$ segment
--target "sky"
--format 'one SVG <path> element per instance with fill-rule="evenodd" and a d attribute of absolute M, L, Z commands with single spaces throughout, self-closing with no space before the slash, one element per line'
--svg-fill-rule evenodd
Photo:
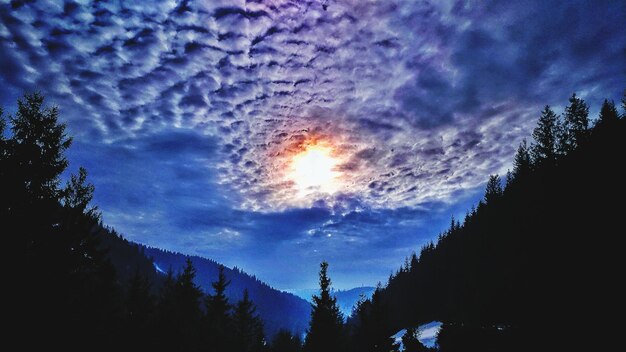
<path fill-rule="evenodd" d="M 74 141 L 68 154 L 71 172 L 86 166 L 104 222 L 131 240 L 161 248 L 208 257 L 241 268 L 280 289 L 316 288 L 319 261 L 327 260 L 335 287 L 343 289 L 382 282 L 411 254 L 444 230 L 453 215 L 458 218 L 480 199 L 489 174 L 505 174 L 521 139 L 529 137 L 543 106 L 549 103 L 559 114 L 573 92 L 586 99 L 595 117 L 604 98 L 619 100 L 626 87 L 625 1 L 370 1 L 366 0 L 132 1 L 0 1 L 0 105 L 10 114 L 23 92 L 39 91 L 60 108 L 61 117 Z M 324 183 L 309 182 L 299 162 L 314 150 L 323 163 L 314 162 L 311 173 L 326 171 Z"/>

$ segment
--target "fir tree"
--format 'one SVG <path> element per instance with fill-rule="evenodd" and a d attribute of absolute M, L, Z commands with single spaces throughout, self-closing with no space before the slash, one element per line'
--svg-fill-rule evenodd
<path fill-rule="evenodd" d="M 41 199 L 56 199 L 58 195 L 59 176 L 68 167 L 68 162 L 64 154 L 65 150 L 71 145 L 71 139 L 65 135 L 65 124 L 58 123 L 59 111 L 57 107 L 43 107 L 44 97 L 38 93 L 23 96 L 23 98 L 18 100 L 18 108 L 15 116 L 11 118 L 13 135 L 10 141 L 12 149 L 12 167 L 17 177 L 15 186 L 24 191 L 27 198 L 32 200 Z"/>
<path fill-rule="evenodd" d="M 225 293 L 226 289 L 231 282 L 225 278 L 224 267 L 220 265 L 218 276 L 218 280 L 212 283 L 214 294 L 206 297 L 206 318 L 208 325 L 208 346 L 209 350 L 217 352 L 224 352 L 228 351 L 231 343 L 230 332 L 232 331 L 231 326 L 230 312 L 232 308 Z"/>
<path fill-rule="evenodd" d="M 552 164 L 556 161 L 557 145 L 559 123 L 558 122 L 558 116 L 546 105 L 539 119 L 536 127 L 533 132 L 534 142 L 531 147 L 531 153 L 534 163 L 537 164 L 547 163 Z"/>
<path fill-rule="evenodd" d="M 615 106 L 614 102 L 609 100 L 605 99 L 602 105 L 597 122 L 597 126 L 602 128 L 614 126 L 619 119 L 619 114 Z"/>
<path fill-rule="evenodd" d="M 514 159 L 513 166 L 514 164 L 513 175 L 513 180 L 525 177 L 531 172 L 532 167 L 532 163 L 526 139 L 523 139 L 519 146 Z"/>
<path fill-rule="evenodd" d="M 500 177 L 497 175 L 490 175 L 489 179 L 487 183 L 484 199 L 486 204 L 490 204 L 502 196 L 503 191 L 502 189 Z"/>
<path fill-rule="evenodd" d="M 243 298 L 239 301 L 235 307 L 232 315 L 233 325 L 233 346 L 231 350 L 237 352 L 255 352 L 262 351 L 264 347 L 263 323 L 256 313 L 256 308 L 253 303 L 249 298 L 248 290 L 244 289 Z"/>
<path fill-rule="evenodd" d="M 344 350 L 343 328 L 343 318 L 336 301 L 335 297 L 331 296 L 330 289 L 331 281 L 327 274 L 328 266 L 328 262 L 322 262 L 319 276 L 320 290 L 320 295 L 313 295 L 313 304 L 310 323 L 307 335 L 305 340 L 304 351 L 309 352 L 338 352 Z"/>
<path fill-rule="evenodd" d="M 566 107 L 563 122 L 563 126 L 561 130 L 560 144 L 559 148 L 562 154 L 566 154 L 576 149 L 587 138 L 589 125 L 589 121 L 588 116 L 589 108 L 583 99 L 577 97 L 575 92 L 569 100 L 570 104 Z"/>
<path fill-rule="evenodd" d="M 285 330 L 280 330 L 274 337 L 272 341 L 270 351 L 273 352 L 298 352 L 302 351 L 302 342 L 300 338 L 296 335 L 294 335 L 290 332 Z"/>

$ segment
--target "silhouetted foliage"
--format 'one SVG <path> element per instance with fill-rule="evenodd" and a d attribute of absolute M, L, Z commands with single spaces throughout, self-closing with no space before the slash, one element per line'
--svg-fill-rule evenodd
<path fill-rule="evenodd" d="M 240 352 L 256 352 L 264 350 L 264 342 L 263 323 L 256 313 L 256 308 L 249 298 L 248 290 L 245 290 L 243 298 L 237 304 L 234 309 L 232 317 L 233 323 L 233 344 L 229 351 Z"/>
<path fill-rule="evenodd" d="M 514 182 L 514 180 L 522 179 L 526 177 L 531 173 L 532 169 L 532 161 L 526 139 L 524 139 L 520 144 L 514 158 L 513 167 L 514 165 L 513 171 L 511 175 L 511 179 L 507 184 Z"/>
<path fill-rule="evenodd" d="M 597 127 L 604 128 L 609 128 L 615 125 L 619 119 L 619 114 L 615 106 L 614 102 L 609 100 L 605 99 L 602 105 L 597 122 Z"/>
<path fill-rule="evenodd" d="M 95 187 L 87 182 L 87 171 L 82 167 L 60 188 L 61 175 L 69 166 L 64 154 L 72 142 L 59 122 L 57 107 L 44 107 L 44 97 L 37 93 L 19 99 L 17 113 L 9 118 L 10 133 L 0 109 L 0 221 L 6 231 L 5 242 L 18 264 L 6 290 L 19 315 L 7 315 L 18 331 L 29 334 L 20 348 L 28 350 L 50 349 L 104 351 L 123 349 L 178 351 L 303 351 L 312 352 L 355 351 L 398 351 L 392 335 L 399 330 L 435 320 L 444 321 L 437 342 L 442 352 L 476 350 L 513 351 L 532 350 L 536 341 L 542 341 L 541 348 L 553 350 L 579 349 L 600 350 L 600 341 L 586 336 L 600 336 L 603 318 L 603 313 L 614 311 L 619 297 L 620 254 L 615 235 L 622 229 L 622 208 L 606 201 L 606 197 L 624 198 L 626 174 L 620 161 L 626 159 L 626 95 L 622 102 L 622 118 L 612 102 L 604 100 L 596 126 L 589 130 L 587 103 L 573 94 L 562 120 L 547 107 L 542 113 L 530 149 L 525 141 L 519 146 L 505 190 L 498 175 L 489 176 L 483 201 L 466 214 L 463 224 L 452 218 L 449 229 L 406 260 L 385 287 L 379 286 L 371 298 L 360 300 L 346 326 L 332 293 L 327 262 L 320 264 L 320 294 L 315 296 L 304 347 L 299 338 L 286 331 L 279 332 L 268 346 L 265 342 L 262 323 L 246 290 L 233 309 L 225 292 L 230 282 L 222 266 L 208 296 L 198 287 L 194 263 L 189 257 L 181 270 L 162 276 L 156 273 L 144 247 L 132 244 L 101 224 L 98 209 L 91 204 Z M 416 328 L 409 328 L 403 338 L 405 351 L 428 351 L 419 341 Z M 572 334 L 583 326 L 587 327 L 585 335 L 574 339 Z M 555 138 L 559 136 L 558 153 Z"/>
<path fill-rule="evenodd" d="M 484 200 L 487 205 L 492 203 L 502 196 L 503 192 L 500 177 L 497 175 L 490 175 L 489 179 L 487 183 Z M 454 222 L 451 228 L 451 232 L 455 231 L 455 226 Z"/>
<path fill-rule="evenodd" d="M 589 121 L 588 117 L 589 107 L 585 102 L 574 93 L 569 100 L 570 104 L 566 107 L 563 119 L 560 142 L 560 149 L 563 154 L 569 153 L 576 149 L 579 145 L 585 141 L 588 135 L 589 127 Z"/>
<path fill-rule="evenodd" d="M 230 283 L 226 278 L 224 274 L 224 267 L 220 265 L 218 280 L 212 284 L 215 293 L 206 297 L 206 317 L 208 325 L 207 336 L 210 350 L 224 352 L 228 351 L 229 347 L 232 342 L 230 334 L 232 330 L 232 322 L 230 316 L 231 307 L 225 294 L 225 290 Z"/>
<path fill-rule="evenodd" d="M 419 339 L 419 334 L 420 334 L 418 329 L 414 327 L 408 327 L 402 337 L 403 352 L 426 352 L 435 351 L 435 349 L 427 348 Z"/>
<path fill-rule="evenodd" d="M 282 330 L 276 334 L 271 343 L 270 352 L 298 352 L 302 351 L 302 341 L 297 335 L 293 335 L 290 331 Z"/>
<path fill-rule="evenodd" d="M 545 106 L 538 121 L 537 126 L 533 132 L 533 136 L 534 142 L 531 147 L 531 151 L 532 159 L 535 164 L 539 164 L 543 163 L 554 164 L 556 160 L 557 152 L 557 145 L 559 133 L 559 127 L 558 116 L 551 110 L 549 106 Z"/>
<path fill-rule="evenodd" d="M 310 326 L 305 340 L 304 351 L 309 352 L 331 352 L 335 351 L 339 352 L 344 350 L 344 332 L 343 319 L 336 302 L 336 298 L 331 295 L 330 289 L 331 281 L 327 273 L 328 267 L 328 263 L 322 262 L 319 276 L 320 290 L 320 294 L 313 296 L 313 309 L 311 315 Z"/>
<path fill-rule="evenodd" d="M 393 325 L 391 325 L 387 307 L 381 299 L 381 292 L 382 288 L 379 284 L 371 299 L 363 299 L 358 302 L 356 306 L 352 317 L 349 322 L 349 326 L 351 331 L 350 338 L 350 351 L 356 351 L 387 352 L 398 351 L 399 346 L 391 336 L 395 333 Z"/>
<path fill-rule="evenodd" d="M 0 222 L 8 232 L 7 241 L 19 266 L 14 270 L 17 281 L 7 291 L 19 316 L 11 317 L 20 333 L 27 334 L 20 348 L 25 350 L 60 349 L 67 351 L 107 351 L 121 349 L 168 351 L 232 351 L 232 346 L 226 346 L 236 336 L 246 344 L 237 351 L 261 351 L 264 347 L 262 323 L 254 311 L 253 305 L 246 292 L 232 318 L 224 292 L 227 282 L 222 272 L 215 284 L 216 294 L 209 297 L 206 312 L 201 304 L 204 294 L 195 282 L 196 271 L 190 258 L 180 273 L 171 272 L 165 277 L 159 276 L 154 269 L 152 261 L 145 256 L 143 247 L 130 243 L 112 230 L 102 226 L 97 208 L 90 205 L 95 187 L 87 182 L 87 171 L 81 167 L 76 175 L 70 175 L 66 187 L 60 188 L 60 176 L 69 165 L 64 154 L 72 140 L 65 135 L 65 125 L 58 123 L 58 107 L 44 107 L 44 97 L 36 92 L 19 99 L 16 115 L 9 118 L 12 132 L 7 136 L 5 119 L 0 111 Z M 221 322 L 219 339 L 214 339 L 217 320 Z M 234 333 L 230 321 L 234 319 L 237 323 Z"/>
<path fill-rule="evenodd" d="M 624 183 L 626 174 L 619 161 L 626 158 L 626 119 L 615 119 L 615 112 L 608 100 L 603 105 L 600 121 L 612 121 L 612 128 L 603 128 L 604 122 L 598 122 L 592 130 L 588 129 L 588 106 L 574 94 L 563 116 L 562 152 L 556 154 L 554 163 L 544 163 L 547 153 L 536 151 L 537 158 L 529 159 L 527 146 L 523 142 L 515 157 L 515 167 L 505 191 L 501 189 L 499 180 L 492 175 L 487 184 L 484 201 L 466 214 L 463 224 L 457 226 L 453 221 L 449 229 L 440 235 L 436 244 L 426 244 L 408 268 L 405 263 L 381 292 L 382 300 L 387 303 L 391 323 L 396 330 L 437 320 L 444 322 L 437 341 L 442 352 L 475 350 L 516 351 L 539 349 L 550 350 L 599 350 L 598 345 L 609 345 L 601 339 L 586 336 L 606 336 L 603 325 L 591 323 L 604 320 L 606 312 L 612 312 L 618 299 L 615 277 L 620 277 L 619 251 L 614 234 L 622 228 L 620 209 L 607 202 L 607 197 L 623 198 L 626 194 Z M 542 118 L 551 120 L 550 125 L 559 124 L 545 109 Z M 579 326 L 586 326 L 585 336 L 574 336 Z M 551 144 L 534 140 L 533 146 L 546 146 Z M 535 138 L 544 138 L 544 133 L 535 133 Z M 359 320 L 356 312 L 350 320 Z"/>

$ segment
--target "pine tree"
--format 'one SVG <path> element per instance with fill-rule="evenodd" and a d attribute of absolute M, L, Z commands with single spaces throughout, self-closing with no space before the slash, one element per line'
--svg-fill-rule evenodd
<path fill-rule="evenodd" d="M 159 346 L 162 350 L 197 351 L 200 345 L 202 331 L 200 330 L 202 313 L 200 307 L 200 299 L 202 296 L 202 292 L 198 286 L 194 283 L 196 272 L 190 259 L 188 257 L 185 267 L 181 273 L 175 277 L 170 269 L 161 290 L 161 297 L 158 307 L 159 315 L 156 337 L 160 339 Z"/>
<path fill-rule="evenodd" d="M 280 330 L 274 337 L 271 344 L 270 351 L 273 352 L 298 352 L 302 351 L 302 342 L 300 338 L 296 335 L 294 335 L 290 332 L 285 330 Z"/>
<path fill-rule="evenodd" d="M 249 298 L 248 290 L 244 289 L 243 298 L 237 304 L 234 309 L 232 317 L 233 323 L 233 345 L 231 351 L 240 352 L 255 352 L 262 351 L 264 347 L 263 323 L 256 313 L 256 308 L 253 303 Z"/>
<path fill-rule="evenodd" d="M 151 293 L 149 280 L 142 275 L 137 269 L 130 281 L 125 300 L 126 312 L 126 320 L 125 339 L 130 350 L 147 349 L 147 344 L 151 346 L 151 333 L 153 333 L 153 327 L 154 315 L 156 308 L 154 295 Z"/>
<path fill-rule="evenodd" d="M 336 301 L 336 297 L 331 296 L 330 289 L 331 281 L 327 274 L 328 266 L 328 262 L 322 262 L 320 266 L 320 295 L 313 295 L 313 304 L 310 323 L 307 335 L 305 340 L 304 351 L 309 352 L 338 352 L 344 350 L 343 328 L 343 318 Z"/>
<path fill-rule="evenodd" d="M 523 139 L 519 147 L 516 154 L 514 160 L 513 178 L 514 180 L 526 177 L 531 172 L 532 168 L 532 163 L 526 139 Z"/>
<path fill-rule="evenodd" d="M 563 122 L 563 127 L 561 131 L 560 144 L 559 148 L 562 154 L 566 154 L 574 150 L 582 143 L 586 140 L 589 130 L 589 121 L 588 116 L 589 108 L 583 99 L 577 97 L 575 92 L 569 100 L 570 104 L 566 107 Z"/>
<path fill-rule="evenodd" d="M 619 119 L 619 114 L 615 106 L 614 102 L 609 100 L 605 99 L 602 105 L 597 122 L 597 126 L 602 128 L 614 126 L 614 125 Z"/>
<path fill-rule="evenodd" d="M 374 352 L 391 352 L 398 351 L 399 346 L 392 337 L 395 332 L 391 327 L 387 308 L 382 299 L 382 286 L 379 284 L 371 299 L 371 307 L 369 317 L 371 329 L 370 332 L 371 345 L 368 346 L 368 350 Z"/>
<path fill-rule="evenodd" d="M 546 105 L 538 121 L 537 126 L 534 130 L 533 133 L 534 142 L 531 147 L 531 153 L 534 163 L 537 164 L 547 163 L 552 164 L 556 161 L 558 130 L 559 129 L 558 116 Z"/>
<path fill-rule="evenodd" d="M 490 204 L 502 196 L 503 191 L 502 189 L 500 177 L 497 175 L 490 175 L 486 188 L 484 199 L 486 204 Z"/>
<path fill-rule="evenodd" d="M 226 289 L 231 282 L 225 278 L 224 270 L 224 266 L 219 266 L 218 280 L 212 283 L 214 294 L 206 297 L 206 318 L 208 326 L 208 332 L 207 334 L 209 350 L 217 352 L 224 352 L 229 351 L 231 342 L 230 333 L 232 331 L 231 326 L 230 312 L 232 308 L 225 293 Z"/>
<path fill-rule="evenodd" d="M 13 150 L 12 167 L 17 178 L 15 186 L 19 190 L 23 190 L 28 200 L 46 199 L 56 199 L 59 194 L 59 176 L 68 167 L 68 162 L 64 154 L 65 150 L 71 145 L 71 139 L 65 135 L 65 124 L 58 123 L 59 110 L 55 106 L 47 108 L 43 106 L 44 98 L 40 93 L 33 93 L 18 100 L 18 107 L 15 117 L 11 118 L 13 135 L 10 141 Z"/>

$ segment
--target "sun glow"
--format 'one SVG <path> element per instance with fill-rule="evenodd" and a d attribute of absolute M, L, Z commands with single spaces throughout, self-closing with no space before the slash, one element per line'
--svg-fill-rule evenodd
<path fill-rule="evenodd" d="M 337 191 L 339 185 L 338 180 L 339 173 L 335 170 L 339 162 L 332 154 L 332 149 L 328 147 L 316 145 L 307 147 L 304 151 L 294 156 L 291 163 L 290 178 L 294 183 L 300 195 L 315 192 L 319 192 L 332 194 Z"/>

